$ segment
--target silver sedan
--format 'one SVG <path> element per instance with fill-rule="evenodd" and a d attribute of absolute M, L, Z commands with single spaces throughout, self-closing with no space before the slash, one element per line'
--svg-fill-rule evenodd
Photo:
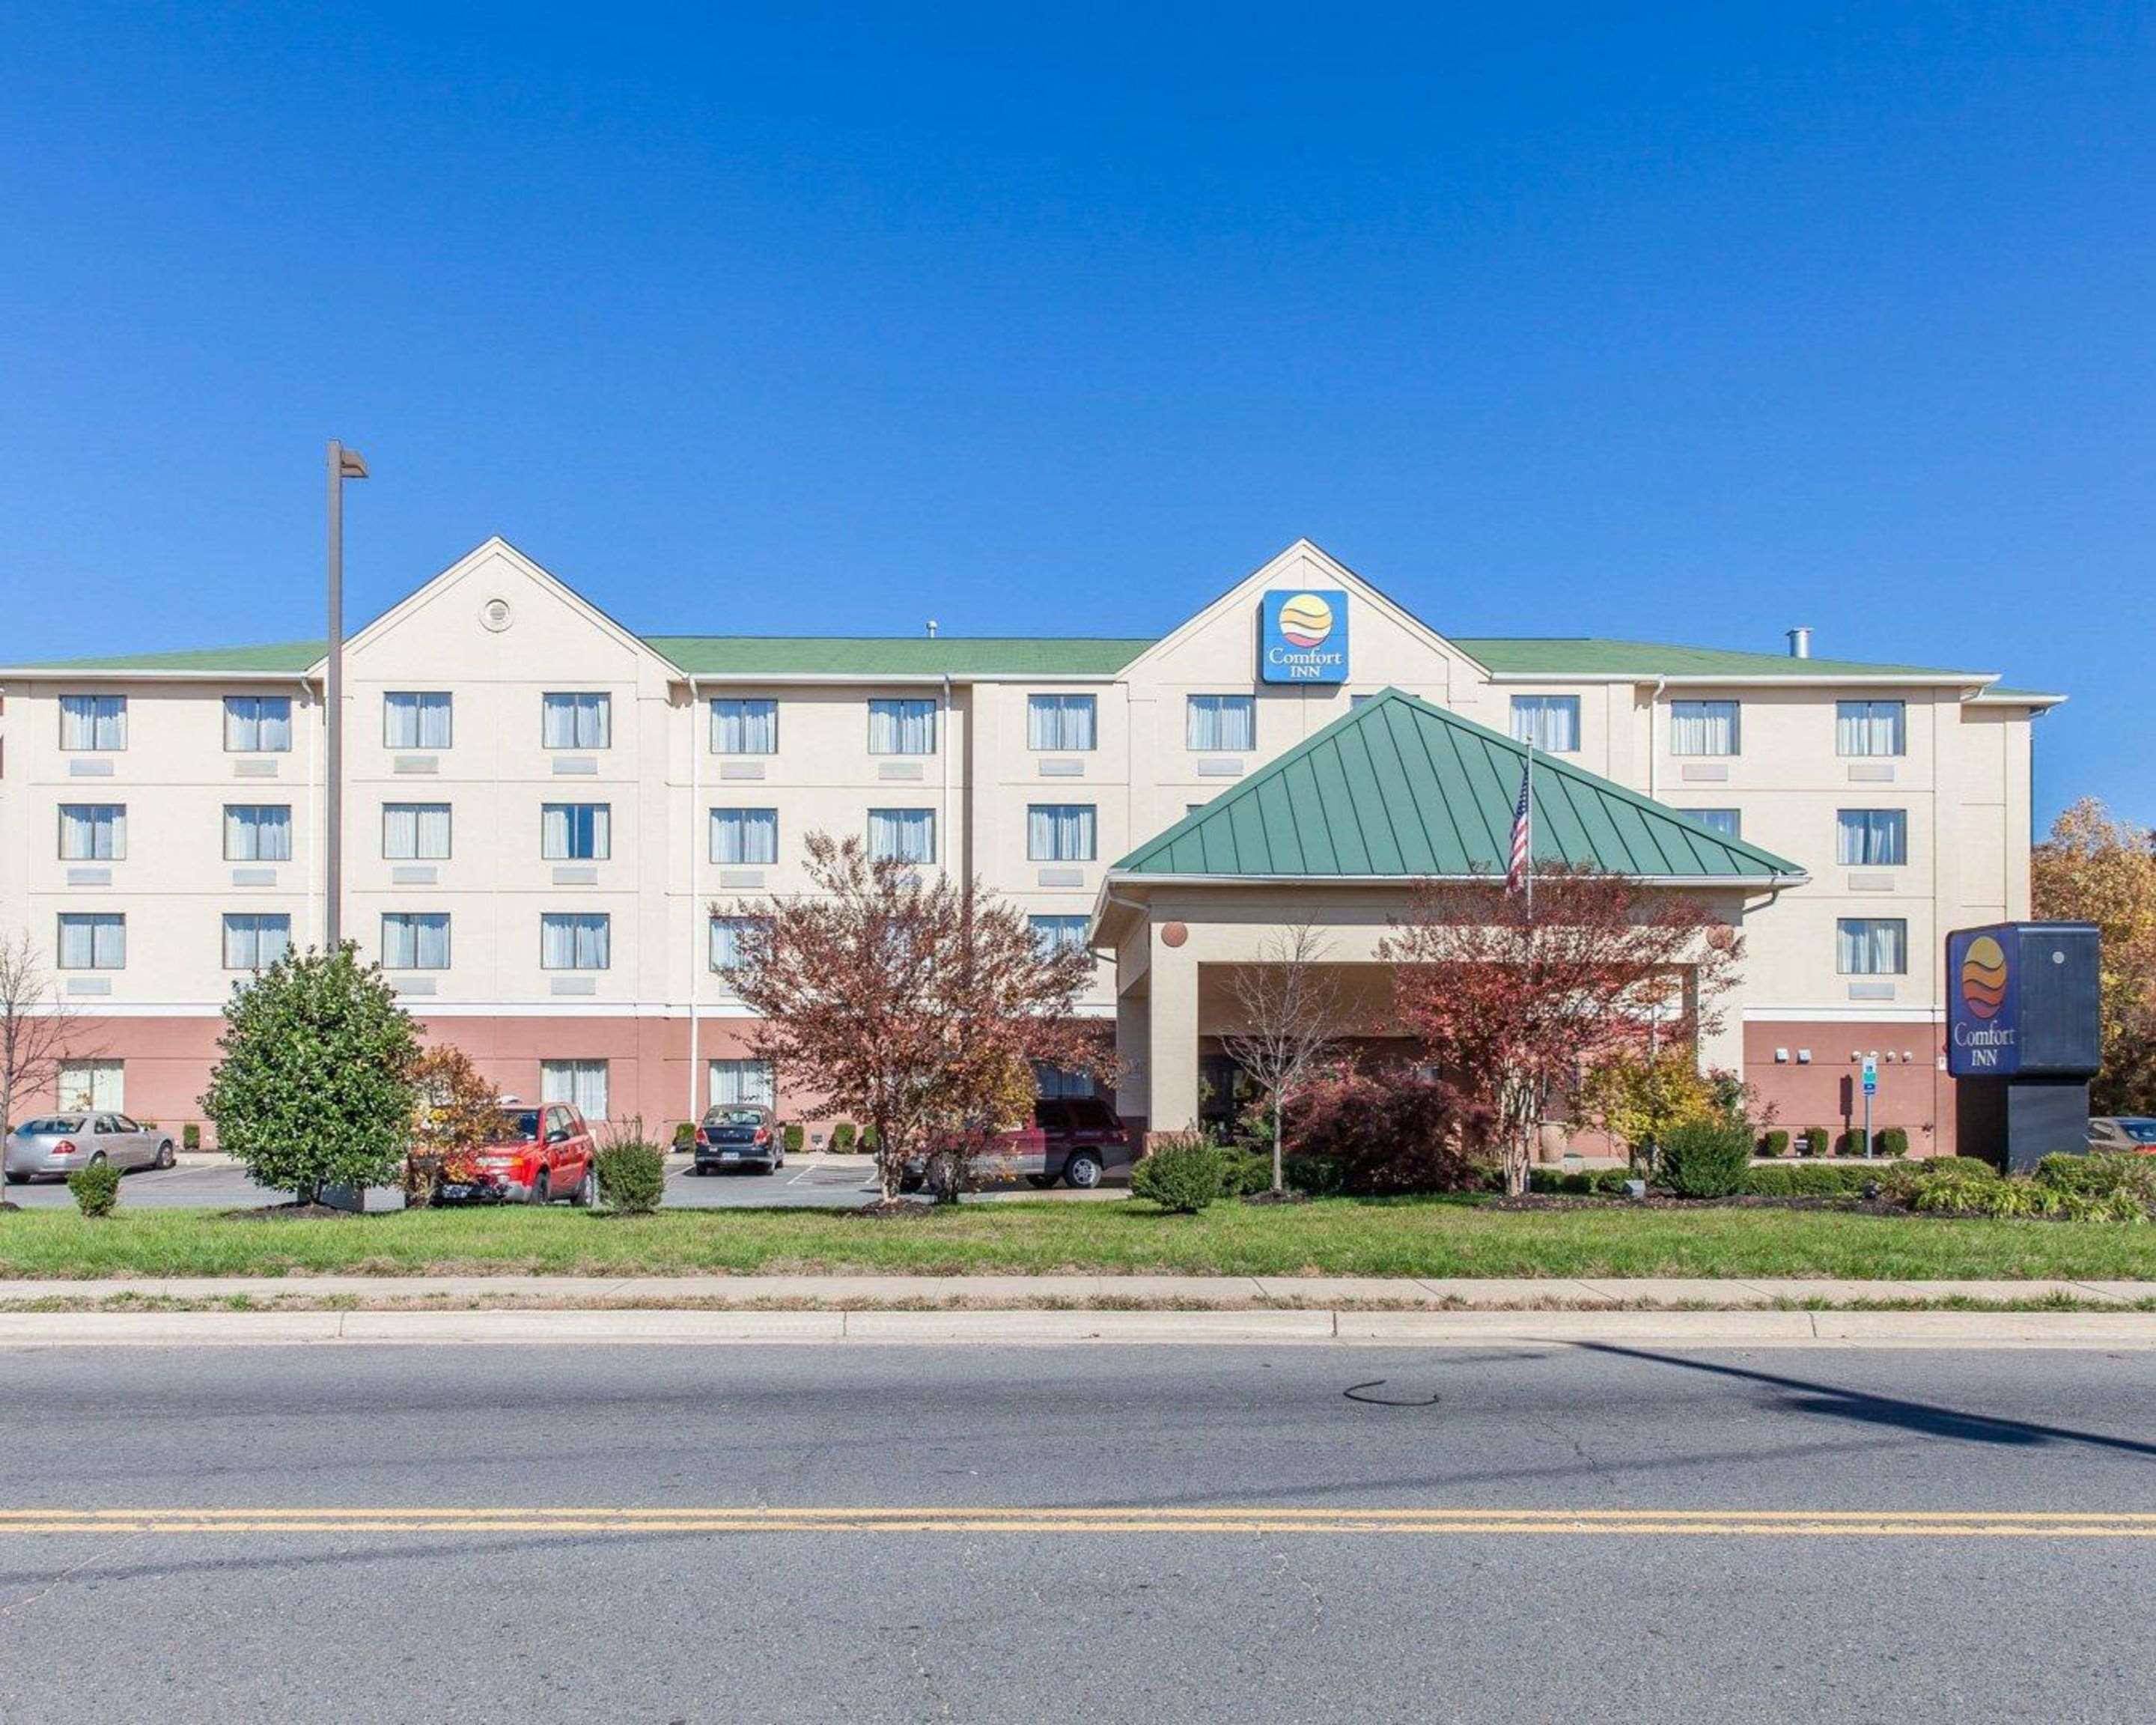
<path fill-rule="evenodd" d="M 175 1144 L 170 1135 L 117 1112 L 86 1111 L 54 1114 L 28 1120 L 7 1136 L 3 1168 L 7 1183 L 18 1185 L 38 1176 L 61 1177 L 93 1163 L 109 1163 L 121 1168 L 173 1167 Z"/>

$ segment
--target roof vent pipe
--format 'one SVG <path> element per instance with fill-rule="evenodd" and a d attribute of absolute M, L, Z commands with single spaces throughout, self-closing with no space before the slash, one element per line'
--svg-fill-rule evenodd
<path fill-rule="evenodd" d="M 928 619 L 925 624 L 927 637 L 932 639 L 937 638 L 939 626 L 938 622 L 935 619 Z"/>
<path fill-rule="evenodd" d="M 1808 627 L 1797 627 L 1787 631 L 1789 656 L 1797 659 L 1809 659 L 1811 655 L 1811 629 Z"/>

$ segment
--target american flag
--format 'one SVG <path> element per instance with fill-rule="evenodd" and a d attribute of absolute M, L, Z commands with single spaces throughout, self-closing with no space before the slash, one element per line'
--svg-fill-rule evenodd
<path fill-rule="evenodd" d="M 1531 804 L 1532 762 L 1531 756 L 1524 769 L 1515 807 L 1511 836 L 1510 857 L 1505 889 L 1509 895 L 1527 889 L 1531 866 L 1532 828 Z"/>

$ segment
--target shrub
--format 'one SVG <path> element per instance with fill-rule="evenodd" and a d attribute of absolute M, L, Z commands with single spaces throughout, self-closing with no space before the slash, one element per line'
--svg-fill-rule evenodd
<path fill-rule="evenodd" d="M 2097 1198 L 2109 1198 L 2123 1193 L 2145 1209 L 2156 1209 L 2156 1157 L 2130 1153 L 2061 1153 L 2045 1157 L 2035 1168 L 2033 1178 L 2051 1189 Z"/>
<path fill-rule="evenodd" d="M 1761 1142 L 1761 1151 L 1766 1156 L 1771 1158 L 1781 1158 L 1789 1154 L 1791 1146 L 1791 1135 L 1787 1130 L 1777 1128 L 1767 1131 Z"/>
<path fill-rule="evenodd" d="M 672 1130 L 671 1142 L 673 1149 L 677 1153 L 685 1153 L 693 1149 L 697 1129 L 696 1122 L 683 1121 L 675 1122 Z"/>
<path fill-rule="evenodd" d="M 805 1133 L 803 1127 L 798 1122 L 784 1124 L 782 1133 L 782 1144 L 784 1153 L 790 1155 L 802 1153 L 805 1144 Z"/>
<path fill-rule="evenodd" d="M 601 1199 L 610 1208 L 623 1214 L 645 1214 L 657 1209 L 665 1194 L 665 1157 L 658 1146 L 634 1133 L 611 1140 L 597 1150 L 595 1163 Z"/>
<path fill-rule="evenodd" d="M 834 1153 L 850 1153 L 854 1150 L 856 1137 L 856 1127 L 852 1121 L 842 1120 L 834 1124 L 829 1135 L 829 1147 Z"/>
<path fill-rule="evenodd" d="M 1224 1167 L 1223 1153 L 1196 1134 L 1165 1135 L 1132 1170 L 1132 1188 L 1134 1195 L 1151 1200 L 1163 1211 L 1196 1214 L 1222 1196 Z"/>
<path fill-rule="evenodd" d="M 1839 1158 L 1862 1157 L 1865 1153 L 1865 1135 L 1861 1129 L 1848 1129 L 1837 1135 L 1834 1142 L 1834 1154 Z"/>
<path fill-rule="evenodd" d="M 1680 1196 L 1716 1199 L 1738 1192 L 1750 1166 L 1753 1139 L 1749 1128 L 1743 1124 L 1720 1120 L 1685 1121 L 1670 1129 L 1661 1145 L 1657 1174 L 1661 1183 Z"/>
<path fill-rule="evenodd" d="M 1622 1196 L 1628 1181 L 1635 1177 L 1629 1168 L 1614 1168 L 1571 1170 L 1551 1167 L 1534 1167 L 1529 1170 L 1529 1189 L 1531 1193 L 1579 1196 Z"/>
<path fill-rule="evenodd" d="M 201 1145 L 201 1130 L 198 1123 L 190 1122 L 183 1125 L 182 1132 L 182 1142 L 183 1150 L 191 1153 L 199 1151 Z"/>
<path fill-rule="evenodd" d="M 1900 1127 L 1890 1127 L 1881 1130 L 1875 1136 L 1875 1145 L 1879 1155 L 1892 1157 L 1907 1157 L 1909 1150 L 1909 1136 L 1907 1129 Z"/>
<path fill-rule="evenodd" d="M 878 1135 L 873 1125 L 860 1127 L 856 1146 L 860 1153 L 871 1155 L 876 1153 L 878 1147 Z"/>
<path fill-rule="evenodd" d="M 352 942 L 331 952 L 290 953 L 234 993 L 225 1009 L 221 1055 L 201 1101 L 222 1145 L 264 1187 L 291 1190 L 301 1203 L 316 1202 L 324 1187 L 383 1185 L 398 1178 L 408 1147 L 415 1099 L 411 1076 L 418 1052 L 415 1026 L 374 964 L 362 964 Z"/>
<path fill-rule="evenodd" d="M 1485 1168 L 1476 1153 L 1487 1141 L 1491 1122 L 1488 1111 L 1453 1086 L 1403 1070 L 1373 1072 L 1349 1069 L 1327 1075 L 1309 1086 L 1287 1117 L 1287 1150 L 1296 1157 L 1324 1158 L 1338 1165 L 1339 1190 L 1355 1194 L 1479 1189 L 1485 1183 Z"/>
<path fill-rule="evenodd" d="M 1818 1197 L 1861 1196 L 1882 1176 L 1871 1168 L 1794 1163 L 1790 1165 L 1748 1168 L 1739 1190 L 1748 1195 L 1782 1197 Z"/>
<path fill-rule="evenodd" d="M 110 1215 L 116 1204 L 121 1184 L 121 1169 L 108 1162 L 99 1162 L 73 1171 L 67 1176 L 67 1185 L 85 1218 L 101 1218 Z"/>
<path fill-rule="evenodd" d="M 1219 1153 L 1222 1166 L 1222 1197 L 1250 1196 L 1270 1191 L 1272 1177 L 1270 1151 L 1246 1147 L 1223 1147 Z"/>
<path fill-rule="evenodd" d="M 1284 1179 L 1289 1190 L 1312 1197 L 1334 1196 L 1341 1193 L 1344 1171 L 1340 1163 L 1332 1158 L 1312 1155 L 1290 1155 L 1284 1158 Z M 1267 1157 L 1265 1171 L 1267 1185 L 1270 1182 L 1270 1160 Z"/>

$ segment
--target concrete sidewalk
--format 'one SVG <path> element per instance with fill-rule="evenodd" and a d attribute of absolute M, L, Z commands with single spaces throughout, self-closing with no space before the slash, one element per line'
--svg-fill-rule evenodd
<path fill-rule="evenodd" d="M 1891 1306 L 2074 1307 L 2110 1312 L 2145 1306 L 2156 1318 L 2156 1281 L 1856 1281 L 1796 1278 L 1474 1280 L 1131 1276 L 701 1276 L 618 1277 L 489 1275 L 273 1276 L 80 1281 L 50 1279 L 0 1280 L 0 1308 L 245 1305 L 265 1308 L 494 1309 L 814 1311 L 921 1310 L 1251 1312 L 1575 1312 L 1812 1309 Z"/>

